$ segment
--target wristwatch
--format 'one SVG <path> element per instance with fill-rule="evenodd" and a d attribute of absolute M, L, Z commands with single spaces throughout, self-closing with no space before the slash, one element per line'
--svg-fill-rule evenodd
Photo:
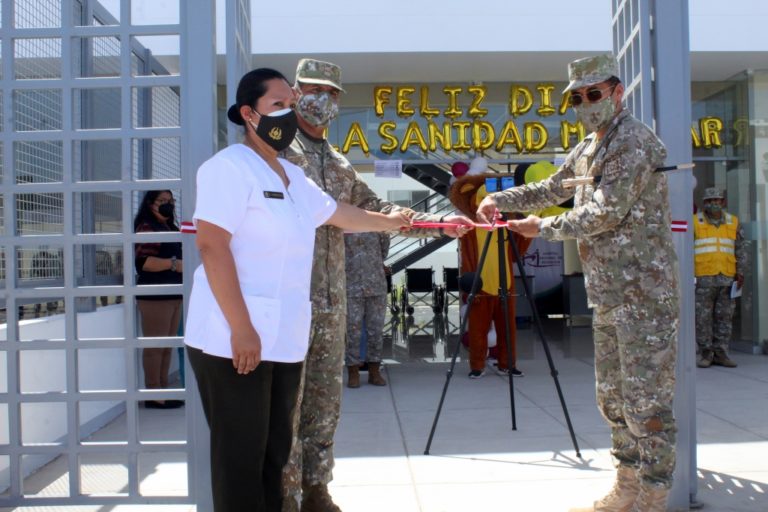
<path fill-rule="evenodd" d="M 176 256 L 172 256 L 171 258 L 171 262 L 170 269 L 172 272 L 176 272 L 177 261 L 177 257 Z"/>

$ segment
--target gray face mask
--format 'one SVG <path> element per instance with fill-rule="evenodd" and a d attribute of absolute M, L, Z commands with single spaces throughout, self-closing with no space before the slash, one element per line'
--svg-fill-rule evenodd
<path fill-rule="evenodd" d="M 338 103 L 333 98 L 329 92 L 322 92 L 302 95 L 297 104 L 297 110 L 302 118 L 314 126 L 327 126 L 334 119 L 338 116 L 339 110 Z"/>
<path fill-rule="evenodd" d="M 573 108 L 577 116 L 577 120 L 581 122 L 587 132 L 596 132 L 605 127 L 611 120 L 616 112 L 616 107 L 610 96 L 594 103 L 589 103 L 585 102 L 578 106 L 574 106 Z"/>

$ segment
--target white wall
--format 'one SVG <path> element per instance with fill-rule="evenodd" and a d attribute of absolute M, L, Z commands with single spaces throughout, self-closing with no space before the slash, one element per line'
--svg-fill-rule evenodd
<path fill-rule="evenodd" d="M 81 391 L 118 391 L 134 387 L 133 375 L 127 375 L 124 348 L 113 348 L 78 350 L 78 386 Z M 66 355 L 62 340 L 62 349 L 23 351 L 23 344 L 29 342 L 21 342 L 19 381 L 21 392 L 27 393 L 65 392 L 66 388 Z M 27 403 L 22 406 L 21 429 L 23 444 L 61 442 L 67 436 L 67 419 L 66 404 L 62 402 L 45 403 Z M 77 314 L 78 331 L 81 338 L 119 339 L 125 336 L 124 313 L 124 304 L 99 307 L 93 312 Z M 117 401 L 80 401 L 79 412 L 80 438 L 87 437 L 123 412 L 125 403 Z M 19 339 L 36 340 L 61 339 L 64 328 L 64 315 L 19 321 Z M 28 475 L 51 459 L 44 456 L 24 458 L 23 474 Z M 0 409 L 0 443 L 9 443 L 9 420 L 7 407 Z M 7 482 L 8 463 L 6 459 L 0 458 L 0 482 Z M 6 339 L 7 324 L 0 324 L 0 339 Z M 178 371 L 178 358 L 173 355 L 171 373 Z M 139 364 L 137 380 L 143 388 L 143 372 Z M 5 356 L 0 362 L 4 374 L 7 367 Z"/>

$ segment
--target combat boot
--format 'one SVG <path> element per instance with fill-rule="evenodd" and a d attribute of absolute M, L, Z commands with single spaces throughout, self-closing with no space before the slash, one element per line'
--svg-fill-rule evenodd
<path fill-rule="evenodd" d="M 347 366 L 348 374 L 348 378 L 347 387 L 352 388 L 360 388 L 360 380 L 359 365 L 351 365 Z"/>
<path fill-rule="evenodd" d="M 737 363 L 730 359 L 725 351 L 719 350 L 715 352 L 712 361 L 712 365 L 717 365 L 729 368 L 734 368 L 738 366 Z"/>
<path fill-rule="evenodd" d="M 705 350 L 700 353 L 702 354 L 697 355 L 697 367 L 702 368 L 707 368 L 711 366 L 713 361 L 713 355 L 712 351 Z"/>
<path fill-rule="evenodd" d="M 368 383 L 378 386 L 386 386 L 387 382 L 380 373 L 381 363 L 368 362 L 369 369 L 368 370 Z"/>
<path fill-rule="evenodd" d="M 341 510 L 333 501 L 325 484 L 319 484 L 303 488 L 303 493 L 301 507 L 301 512 L 341 512 Z"/>
<path fill-rule="evenodd" d="M 571 509 L 570 512 L 630 512 L 640 491 L 640 483 L 635 469 L 627 466 L 620 465 L 617 470 L 616 478 L 613 487 L 607 495 L 594 503 L 593 507 L 575 509 Z"/>
<path fill-rule="evenodd" d="M 652 487 L 647 485 L 642 485 L 636 501 L 630 511 L 631 512 L 667 512 L 667 507 L 668 489 Z"/>

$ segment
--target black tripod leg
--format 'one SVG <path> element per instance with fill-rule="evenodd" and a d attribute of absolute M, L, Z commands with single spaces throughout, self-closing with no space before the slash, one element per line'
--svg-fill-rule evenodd
<path fill-rule="evenodd" d="M 460 349 L 462 338 L 467 328 L 470 311 L 476 295 L 480 287 L 480 276 L 486 257 L 491 238 L 490 234 L 486 238 L 479 260 L 478 265 L 467 302 L 467 307 L 464 316 L 461 320 L 459 333 L 452 356 L 450 365 L 439 401 L 437 410 L 434 418 L 424 454 L 428 456 L 432 442 L 442 409 L 449 384 L 452 377 Z"/>
<path fill-rule="evenodd" d="M 500 286 L 499 295 L 504 318 L 505 330 L 504 342 L 507 350 L 507 367 L 509 371 L 508 377 L 512 430 L 517 430 L 516 425 L 516 414 L 513 377 L 512 373 L 513 363 L 511 336 L 511 323 L 508 314 L 508 289 L 505 246 L 505 237 L 506 229 L 497 231 L 497 244 L 499 267 L 499 276 Z M 497 346 L 499 342 L 497 332 Z"/>
<path fill-rule="evenodd" d="M 554 381 L 559 399 L 561 404 L 572 441 L 578 458 L 582 458 L 580 452 L 575 434 L 558 378 L 558 372 L 555 367 L 551 354 L 536 307 L 534 299 L 527 281 L 525 271 L 516 245 L 512 239 L 510 243 L 522 281 L 530 306 L 539 337 L 545 352 L 550 370 L 551 375 Z"/>

